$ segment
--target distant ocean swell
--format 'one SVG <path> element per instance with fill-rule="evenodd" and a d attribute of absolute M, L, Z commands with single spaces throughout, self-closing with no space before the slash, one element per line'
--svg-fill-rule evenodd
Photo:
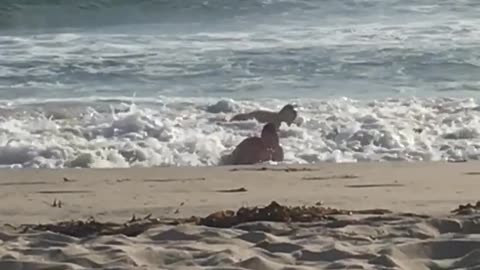
<path fill-rule="evenodd" d="M 428 97 L 439 93 L 459 96 L 480 95 L 480 16 L 480 2 L 471 0 L 460 1 L 354 0 L 245 0 L 237 1 L 215 0 L 151 0 L 135 1 L 119 0 L 53 1 L 49 0 L 27 1 L 6 0 L 0 6 L 0 29 L 5 34 L 0 36 L 0 99 L 96 96 L 136 95 L 145 97 L 158 95 L 231 97 L 236 98 L 254 96 L 285 98 L 296 96 L 323 98 L 332 95 L 362 98 L 418 95 Z"/>
<path fill-rule="evenodd" d="M 364 39 L 361 34 L 322 29 L 317 30 L 316 35 L 323 38 L 311 37 L 305 32 L 271 34 L 253 33 L 213 33 L 157 35 L 65 33 L 61 34 L 14 37 L 0 37 L 0 99 L 8 98 L 45 97 L 95 96 L 103 93 L 107 96 L 126 95 L 148 96 L 169 93 L 188 97 L 210 95 L 262 96 L 289 97 L 295 88 L 295 95 L 307 96 L 320 98 L 338 93 L 343 96 L 360 97 L 388 97 L 399 94 L 428 96 L 436 92 L 469 95 L 480 92 L 480 42 L 472 39 L 476 31 L 462 35 L 441 33 L 419 36 L 412 40 L 399 40 L 395 37 L 407 39 L 402 33 L 403 29 L 396 29 L 395 33 L 389 35 L 375 28 L 362 28 L 371 37 Z M 470 40 L 469 46 L 463 45 Z"/>
<path fill-rule="evenodd" d="M 312 7 L 310 1 L 281 0 L 246 0 L 236 1 L 214 0 L 94 0 L 79 1 L 75 0 L 54 0 L 23 1 L 7 0 L 1 2 L 0 11 L 0 29 L 19 28 L 32 28 L 36 29 L 54 27 L 92 27 L 105 25 L 126 24 L 144 24 L 164 22 L 176 23 L 207 22 L 218 22 L 224 19 L 233 19 L 237 16 L 251 13 L 255 14 L 266 15 L 274 13 L 279 14 L 290 9 L 302 9 Z"/>
<path fill-rule="evenodd" d="M 237 22 L 253 19 L 255 23 L 262 23 L 273 20 L 286 23 L 293 23 L 308 19 L 320 21 L 324 24 L 336 24 L 346 22 L 354 22 L 361 18 L 365 22 L 371 22 L 409 15 L 419 19 L 441 13 L 445 19 L 452 19 L 462 14 L 468 17 L 474 16 L 480 7 L 480 3 L 476 0 L 454 1 L 443 1 L 423 0 L 419 1 L 403 0 L 323 0 L 319 1 L 309 0 L 238 0 L 234 1 L 220 0 L 87 0 L 83 1 L 71 0 L 2 0 L 0 7 L 0 29 L 32 28 L 37 29 L 55 27 L 97 27 L 107 25 L 112 25 L 170 23 L 209 23 L 214 24 Z"/>

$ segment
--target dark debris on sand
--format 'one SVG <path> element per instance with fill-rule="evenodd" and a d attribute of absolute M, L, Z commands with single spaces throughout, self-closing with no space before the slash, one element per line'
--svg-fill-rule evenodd
<path fill-rule="evenodd" d="M 291 207 L 281 205 L 274 201 L 265 207 L 257 207 L 249 208 L 243 207 L 235 212 L 231 210 L 219 211 L 199 220 L 199 225 L 203 225 L 213 227 L 220 227 L 225 228 L 234 226 L 243 223 L 255 221 L 290 222 L 311 222 L 325 220 L 332 220 L 334 215 L 367 214 L 375 214 L 379 215 L 391 213 L 389 210 L 381 209 L 377 209 L 358 211 L 345 210 L 316 206 L 299 206 Z"/>
<path fill-rule="evenodd" d="M 229 170 L 233 172 L 240 171 L 271 171 L 290 172 L 298 172 L 313 171 L 313 169 L 309 168 L 285 168 L 267 167 L 247 167 L 243 168 L 233 168 Z"/>
<path fill-rule="evenodd" d="M 193 217 L 185 219 L 162 219 L 152 218 L 150 214 L 142 218 L 137 218 L 134 216 L 128 221 L 124 223 L 100 222 L 92 218 L 82 221 L 68 221 L 51 224 L 43 224 L 37 225 L 27 224 L 16 228 L 19 232 L 24 233 L 36 231 L 50 231 L 76 237 L 83 237 L 99 235 L 109 235 L 122 234 L 128 236 L 136 236 L 157 225 L 175 225 L 187 223 L 212 227 L 226 228 L 247 222 L 260 221 L 283 222 L 312 222 L 326 220 L 335 220 L 334 215 L 366 214 L 375 215 L 381 215 L 391 213 L 391 211 L 383 209 L 377 209 L 356 211 L 336 209 L 327 207 L 315 206 L 297 206 L 293 207 L 281 205 L 274 201 L 265 207 L 251 207 L 253 208 L 242 207 L 236 211 L 226 210 L 213 213 L 203 218 L 197 217 Z"/>
<path fill-rule="evenodd" d="M 124 223 L 100 222 L 92 218 L 85 220 L 75 220 L 49 224 L 27 224 L 16 227 L 11 226 L 18 232 L 22 233 L 26 233 L 38 231 L 50 231 L 76 237 L 84 237 L 102 235 L 111 235 L 122 234 L 128 236 L 136 236 L 155 226 L 166 225 L 191 224 L 222 228 L 229 228 L 244 223 L 258 221 L 283 222 L 294 222 L 299 223 L 306 222 L 329 221 L 336 222 L 335 215 L 374 215 L 378 216 L 393 213 L 385 209 L 351 210 L 337 209 L 318 205 L 314 206 L 283 206 L 274 201 L 267 206 L 263 207 L 242 207 L 236 211 L 230 210 L 219 211 L 202 218 L 194 216 L 190 218 L 164 219 L 152 218 L 150 214 L 142 218 L 137 218 L 134 216 L 128 221 Z M 464 205 L 459 206 L 450 212 L 460 215 L 468 215 L 480 212 L 480 200 L 474 205 L 469 203 Z"/>
<path fill-rule="evenodd" d="M 469 203 L 464 205 L 460 205 L 455 209 L 450 212 L 457 214 L 458 215 L 468 215 L 474 213 L 480 212 L 480 201 L 477 201 L 475 205 L 473 205 Z"/>
<path fill-rule="evenodd" d="M 135 219 L 135 217 L 125 223 L 103 222 L 99 222 L 92 217 L 84 221 L 80 220 L 65 221 L 52 224 L 38 224 L 40 225 L 29 224 L 23 225 L 17 228 L 21 233 L 25 233 L 35 231 L 49 231 L 63 234 L 76 237 L 84 237 L 96 235 L 109 235 L 122 234 L 128 236 L 136 236 L 157 225 L 176 225 L 181 223 L 190 222 L 189 220 L 163 220 L 151 218 L 151 213 L 142 219 Z"/>

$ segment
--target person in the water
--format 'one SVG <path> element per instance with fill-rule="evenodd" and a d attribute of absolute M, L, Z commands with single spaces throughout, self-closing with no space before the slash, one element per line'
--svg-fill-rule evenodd
<path fill-rule="evenodd" d="M 287 104 L 278 112 L 267 111 L 263 110 L 259 110 L 248 113 L 238 114 L 232 117 L 229 121 L 243 121 L 247 120 L 254 119 L 261 123 L 273 123 L 277 130 L 278 130 L 282 122 L 285 122 L 289 126 L 294 122 L 297 116 L 297 112 L 292 104 Z"/>
<path fill-rule="evenodd" d="M 254 164 L 269 161 L 283 161 L 284 155 L 283 150 L 279 143 L 279 139 L 275 125 L 273 123 L 269 123 L 264 126 L 260 137 L 251 137 L 244 140 L 239 144 L 231 154 L 223 158 L 223 165 L 239 165 Z"/>

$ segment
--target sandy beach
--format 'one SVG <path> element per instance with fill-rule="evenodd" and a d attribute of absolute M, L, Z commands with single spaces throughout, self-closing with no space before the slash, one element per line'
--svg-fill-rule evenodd
<path fill-rule="evenodd" d="M 20 170 L 0 170 L 0 212 L 4 226 L 0 234 L 0 269 L 282 269 L 450 269 L 457 268 L 480 269 L 480 233 L 479 218 L 473 210 L 470 214 L 458 215 L 450 212 L 461 204 L 474 203 L 480 199 L 480 162 L 449 163 L 383 163 L 332 164 L 281 166 L 219 167 L 189 167 L 110 169 Z M 272 201 L 288 206 L 319 205 L 342 209 L 356 210 L 380 208 L 393 212 L 381 215 L 334 215 L 332 219 L 306 223 L 257 221 L 239 224 L 230 228 L 219 228 L 189 224 L 154 226 L 134 237 L 122 235 L 103 235 L 84 237 L 75 237 L 47 231 L 35 231 L 21 232 L 15 228 L 23 224 L 51 223 L 91 218 L 104 222 L 124 222 L 134 215 L 138 217 L 149 216 L 162 219 L 204 217 L 221 210 L 268 205 Z"/>

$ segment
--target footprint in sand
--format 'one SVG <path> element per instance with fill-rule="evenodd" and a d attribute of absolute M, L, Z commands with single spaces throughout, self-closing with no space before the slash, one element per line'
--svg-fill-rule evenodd
<path fill-rule="evenodd" d="M 406 185 L 400 184 L 390 183 L 392 184 L 361 184 L 345 185 L 345 187 L 354 188 L 368 188 L 385 187 L 402 187 Z"/>
<path fill-rule="evenodd" d="M 31 185 L 39 185 L 48 184 L 47 182 L 43 181 L 34 181 L 30 182 L 10 182 L 0 183 L 0 186 L 14 186 Z"/>
<path fill-rule="evenodd" d="M 204 181 L 207 179 L 203 177 L 199 177 L 201 178 L 185 178 L 175 179 L 171 178 L 163 179 L 145 179 L 142 181 L 147 182 L 175 182 L 192 181 Z"/>
<path fill-rule="evenodd" d="M 34 193 L 45 194 L 72 194 L 87 193 L 91 193 L 91 191 L 89 190 L 46 190 L 42 191 L 38 191 Z"/>
<path fill-rule="evenodd" d="M 312 181 L 319 180 L 325 180 L 342 179 L 355 179 L 359 178 L 359 176 L 353 175 L 334 175 L 332 176 L 327 176 L 309 177 L 303 177 L 302 180 Z"/>

